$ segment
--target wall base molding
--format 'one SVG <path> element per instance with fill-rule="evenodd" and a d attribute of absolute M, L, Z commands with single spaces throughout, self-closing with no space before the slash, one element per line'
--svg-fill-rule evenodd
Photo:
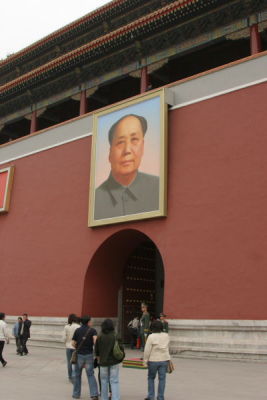
<path fill-rule="evenodd" d="M 193 358 L 208 358 L 228 360 L 257 361 L 267 361 L 267 320 L 180 320 L 169 320 L 171 343 L 171 352 L 174 357 Z M 58 348 L 65 348 L 62 339 L 63 327 L 67 322 L 66 318 L 58 317 L 31 317 L 32 323 L 30 345 L 34 346 Z M 12 327 L 17 320 L 17 317 L 9 316 L 5 319 L 9 326 L 9 332 L 12 333 Z M 100 325 L 104 318 L 94 318 L 94 326 L 100 332 Z M 113 322 L 117 323 L 115 317 Z"/>
<path fill-rule="evenodd" d="M 267 320 L 170 320 L 171 351 L 173 355 L 178 357 L 193 358 L 211 358 L 229 360 L 242 360 L 267 361 Z"/>
<path fill-rule="evenodd" d="M 46 347 L 53 348 L 64 348 L 65 346 L 62 339 L 64 326 L 67 324 L 67 318 L 61 317 L 33 317 L 29 317 L 32 322 L 31 333 L 31 337 L 29 341 L 30 346 Z M 11 334 L 13 325 L 17 322 L 17 317 L 11 316 L 7 316 L 6 319 L 7 325 L 8 323 L 9 334 Z M 99 333 L 100 330 L 100 326 L 102 322 L 105 318 L 94 318 L 94 326 Z M 116 323 L 116 319 L 112 318 L 115 323 Z M 13 337 L 10 341 L 13 342 Z"/>

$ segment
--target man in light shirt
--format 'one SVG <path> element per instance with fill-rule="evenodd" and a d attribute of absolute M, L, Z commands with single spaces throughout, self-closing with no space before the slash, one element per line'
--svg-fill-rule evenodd
<path fill-rule="evenodd" d="M 9 337 L 7 329 L 7 325 L 5 321 L 5 315 L 4 313 L 0 313 L 0 362 L 1 362 L 3 367 L 5 367 L 7 364 L 6 360 L 3 357 L 3 351 L 5 343 L 9 344 Z"/>

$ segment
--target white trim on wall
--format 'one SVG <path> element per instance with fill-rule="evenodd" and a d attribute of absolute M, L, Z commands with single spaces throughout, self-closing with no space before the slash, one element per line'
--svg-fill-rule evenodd
<path fill-rule="evenodd" d="M 177 104 L 171 107 L 170 110 L 174 110 L 180 108 L 190 105 L 207 100 L 211 99 L 215 97 L 221 96 L 232 92 L 237 91 L 256 85 L 266 82 L 267 82 L 267 78 L 263 78 L 263 79 L 258 80 L 245 84 L 230 88 L 231 89 L 224 90 L 205 96 L 188 101 L 183 103 Z"/>
<path fill-rule="evenodd" d="M 6 163 L 12 162 L 12 161 L 16 160 L 33 155 L 38 153 L 41 152 L 67 144 L 72 142 L 75 141 L 88 137 L 92 135 L 92 132 L 88 132 L 90 133 L 82 134 L 84 135 L 77 136 L 71 139 L 61 141 L 61 142 L 38 148 L 39 149 L 26 153 L 24 153 L 20 155 L 15 158 L 11 158 L 0 162 L 0 165 Z M 0 151 L 1 153 L 1 148 Z"/>
<path fill-rule="evenodd" d="M 170 110 L 173 110 L 184 107 L 216 97 L 228 94 L 232 92 L 240 90 L 267 82 L 267 53 L 261 56 L 250 59 L 246 59 L 242 62 L 227 65 L 224 67 L 216 69 L 169 86 L 165 91 L 170 91 L 174 101 Z M 20 140 L 9 143 L 0 147 L 0 165 L 8 163 L 21 158 L 30 156 L 46 150 L 86 138 L 92 135 L 92 114 L 85 116 L 50 128 L 42 132 L 27 136 Z"/>

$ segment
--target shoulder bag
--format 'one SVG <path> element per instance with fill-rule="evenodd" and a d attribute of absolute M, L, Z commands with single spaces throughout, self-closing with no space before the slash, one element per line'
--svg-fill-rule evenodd
<path fill-rule="evenodd" d="M 175 367 L 171 359 L 170 361 L 169 359 L 167 367 L 167 371 L 170 375 L 175 369 Z"/>

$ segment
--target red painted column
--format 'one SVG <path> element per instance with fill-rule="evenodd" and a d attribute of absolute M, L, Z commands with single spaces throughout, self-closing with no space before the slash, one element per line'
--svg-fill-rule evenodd
<path fill-rule="evenodd" d="M 33 110 L 31 118 L 30 133 L 33 133 L 37 131 L 38 129 L 38 124 L 37 113 L 38 112 L 34 111 Z"/>
<path fill-rule="evenodd" d="M 80 99 L 80 114 L 78 115 L 83 115 L 87 113 L 88 107 L 87 99 L 86 94 L 86 90 L 82 90 L 81 92 Z"/>
<path fill-rule="evenodd" d="M 141 69 L 141 78 L 140 89 L 140 93 L 143 93 L 147 91 L 149 86 L 149 77 L 148 73 L 147 66 L 146 66 Z"/>
<path fill-rule="evenodd" d="M 258 28 L 258 24 L 253 24 L 250 28 L 250 47 L 251 55 L 259 53 L 262 49 L 261 40 L 260 34 Z"/>

